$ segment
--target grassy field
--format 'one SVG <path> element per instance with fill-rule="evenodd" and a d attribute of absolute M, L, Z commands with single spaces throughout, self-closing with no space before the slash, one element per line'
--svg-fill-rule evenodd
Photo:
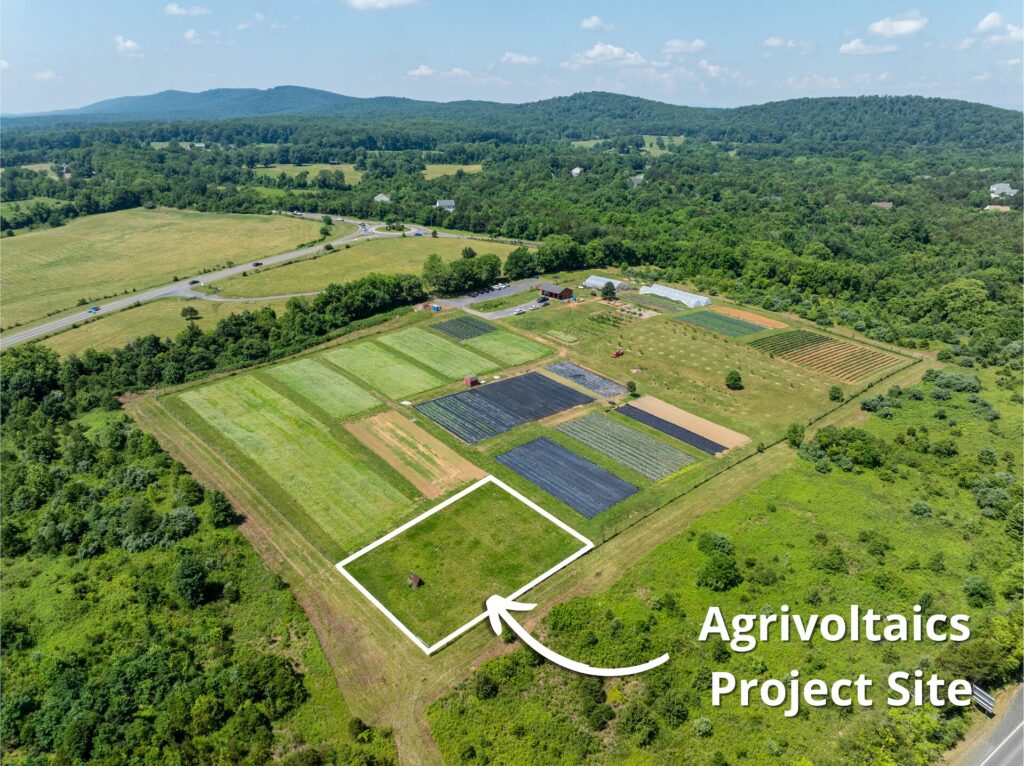
<path fill-rule="evenodd" d="M 373 273 L 403 273 L 420 274 L 424 260 L 431 254 L 436 254 L 446 261 L 457 259 L 464 247 L 471 246 L 480 254 L 494 253 L 503 259 L 515 247 L 501 243 L 447 238 L 407 237 L 396 237 L 371 240 L 336 249 L 330 253 L 258 272 L 245 277 L 236 277 L 217 283 L 222 295 L 233 297 L 252 297 L 298 293 L 320 290 L 332 283 L 346 282 Z"/>
<path fill-rule="evenodd" d="M 219 320 L 232 314 L 258 310 L 264 307 L 270 307 L 280 315 L 285 309 L 288 300 L 258 300 L 242 302 L 218 302 L 195 299 L 191 300 L 168 298 L 152 302 L 104 316 L 100 314 L 98 318 L 45 339 L 43 344 L 52 348 L 62 355 L 81 352 L 89 348 L 104 350 L 120 347 L 137 337 L 154 334 L 162 338 L 174 338 L 186 328 L 187 322 L 181 315 L 182 309 L 187 305 L 195 308 L 201 313 L 196 322 L 202 329 L 211 329 Z"/>
<path fill-rule="evenodd" d="M 473 338 L 462 342 L 462 344 L 494 359 L 506 366 L 514 366 L 541 359 L 552 353 L 551 349 L 527 338 L 505 330 L 500 330 Z"/>
<path fill-rule="evenodd" d="M 338 559 L 393 528 L 398 518 L 411 507 L 412 492 L 399 491 L 386 466 L 339 427 L 330 428 L 299 405 L 249 374 L 231 378 L 186 391 L 175 397 L 195 414 L 189 419 L 192 427 L 237 454 L 233 461 L 263 476 L 260 484 L 273 495 L 278 495 L 290 505 L 290 518 L 325 556 Z"/>
<path fill-rule="evenodd" d="M 347 570 L 426 644 L 435 643 L 483 611 L 483 601 L 492 594 L 509 595 L 581 548 L 582 543 L 497 486 L 486 484 L 349 564 Z M 424 585 L 414 589 L 407 584 L 410 573 L 417 573 Z"/>
<path fill-rule="evenodd" d="M 469 350 L 463 346 L 442 338 L 421 328 L 411 328 L 394 333 L 382 336 L 379 342 L 433 370 L 449 380 L 457 380 L 471 374 L 478 374 L 492 371 L 498 368 L 498 364 Z"/>
<path fill-rule="evenodd" d="M 272 178 L 276 178 L 282 173 L 288 176 L 295 176 L 304 171 L 309 174 L 310 179 L 314 178 L 322 171 L 341 171 L 344 175 L 346 183 L 350 185 L 356 185 L 362 180 L 363 172 L 355 169 L 352 163 L 344 163 L 333 165 L 326 163 L 315 163 L 299 165 L 289 163 L 273 165 L 269 167 L 262 167 L 254 168 L 254 175 Z"/>
<path fill-rule="evenodd" d="M 380 406 L 381 402 L 330 366 L 320 363 L 317 359 L 308 357 L 266 370 L 266 374 L 284 385 L 291 391 L 322 410 L 331 418 L 345 418 Z"/>
<path fill-rule="evenodd" d="M 836 382 L 832 378 L 773 359 L 741 343 L 688 326 L 666 315 L 644 320 L 630 319 L 596 303 L 573 307 L 558 305 L 506 321 L 517 328 L 549 334 L 553 331 L 579 339 L 571 348 L 570 358 L 619 382 L 634 380 L 640 393 L 651 394 L 682 408 L 758 440 L 769 441 L 779 438 L 790 422 L 804 422 L 828 408 L 828 388 Z M 725 374 L 734 369 L 741 373 L 745 389 L 732 392 L 724 386 Z M 615 360 L 609 355 L 618 346 L 626 353 Z"/>
<path fill-rule="evenodd" d="M 362 381 L 369 387 L 393 399 L 399 400 L 443 385 L 446 381 L 434 373 L 396 355 L 386 348 L 373 342 L 368 342 L 355 345 L 348 345 L 326 352 L 323 358 Z"/>
<path fill-rule="evenodd" d="M 74 306 L 81 299 L 93 302 L 107 296 L 168 282 L 176 275 L 183 278 L 228 261 L 244 262 L 288 250 L 317 237 L 319 223 L 282 217 L 220 214 L 163 209 L 135 209 L 80 218 L 59 228 L 34 231 L 4 241 L 4 267 L 0 298 L 3 304 L 2 326 L 35 320 L 49 313 Z"/>
<path fill-rule="evenodd" d="M 436 163 L 434 164 L 427 164 L 424 173 L 424 179 L 431 180 L 440 177 L 450 175 L 454 175 L 460 170 L 466 173 L 474 173 L 482 171 L 482 164 L 452 164 Z"/>

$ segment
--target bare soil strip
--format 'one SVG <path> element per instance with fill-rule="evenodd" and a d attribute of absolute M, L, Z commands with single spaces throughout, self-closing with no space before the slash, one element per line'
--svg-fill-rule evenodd
<path fill-rule="evenodd" d="M 712 311 L 728 316 L 753 323 L 765 328 L 778 329 L 788 329 L 788 325 L 778 320 L 772 319 L 756 313 L 735 308 L 716 304 L 709 307 Z"/>
<path fill-rule="evenodd" d="M 395 469 L 429 499 L 434 499 L 463 484 L 483 478 L 485 472 L 462 457 L 431 435 L 396 411 L 387 411 L 363 420 L 345 423 L 344 427 L 363 444 Z"/>
<path fill-rule="evenodd" d="M 749 437 L 678 408 L 652 396 L 643 396 L 629 402 L 634 407 L 655 416 L 700 435 L 730 449 L 744 445 L 750 442 Z"/>

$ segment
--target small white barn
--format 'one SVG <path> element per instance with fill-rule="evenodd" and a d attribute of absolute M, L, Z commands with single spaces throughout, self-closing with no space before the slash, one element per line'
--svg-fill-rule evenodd
<path fill-rule="evenodd" d="M 689 308 L 693 308 L 709 306 L 713 303 L 709 297 L 661 285 L 656 283 L 650 286 L 642 286 L 638 292 L 642 295 L 648 294 L 653 295 L 682 303 Z"/>
<path fill-rule="evenodd" d="M 435 207 L 441 208 L 449 212 L 454 212 L 455 208 L 455 201 L 450 199 L 438 199 L 435 204 Z"/>
<path fill-rule="evenodd" d="M 575 178 L 578 177 L 584 173 L 584 169 L 578 166 L 571 169 L 571 176 Z"/>
<path fill-rule="evenodd" d="M 991 185 L 989 189 L 991 198 L 997 198 L 1005 196 L 1015 196 L 1019 190 L 1013 188 L 1007 183 L 997 183 Z"/>
<path fill-rule="evenodd" d="M 630 287 L 627 282 L 597 275 L 591 275 L 583 282 L 583 287 L 597 290 L 601 290 L 606 283 L 611 283 L 616 291 L 626 290 Z"/>
<path fill-rule="evenodd" d="M 384 193 L 379 193 L 373 198 L 375 202 L 380 203 L 391 203 L 391 198 L 388 194 Z"/>

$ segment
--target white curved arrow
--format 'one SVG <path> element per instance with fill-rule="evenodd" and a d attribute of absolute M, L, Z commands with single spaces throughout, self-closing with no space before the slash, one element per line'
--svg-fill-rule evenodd
<path fill-rule="evenodd" d="M 502 620 L 527 645 L 547 660 L 573 671 L 586 675 L 606 677 L 617 677 L 641 673 L 661 665 L 668 661 L 669 657 L 667 653 L 643 664 L 621 668 L 598 668 L 566 658 L 546 647 L 529 634 L 510 613 L 510 611 L 530 611 L 537 605 L 519 602 L 496 595 L 493 595 L 486 600 L 486 615 L 495 634 L 500 635 L 502 631 Z"/>

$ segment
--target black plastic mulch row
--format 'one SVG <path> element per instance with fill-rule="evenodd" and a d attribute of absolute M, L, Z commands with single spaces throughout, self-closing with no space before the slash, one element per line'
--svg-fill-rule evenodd
<path fill-rule="evenodd" d="M 726 447 L 689 430 L 627 404 L 618 407 L 616 411 L 636 421 L 649 426 L 661 432 L 711 455 L 726 451 Z"/>

